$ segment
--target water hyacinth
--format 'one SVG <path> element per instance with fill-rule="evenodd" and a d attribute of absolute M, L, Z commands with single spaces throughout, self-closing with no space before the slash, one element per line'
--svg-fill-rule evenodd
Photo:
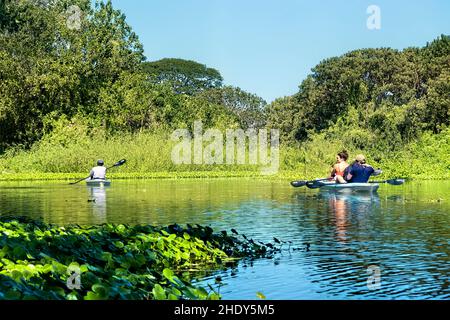
<path fill-rule="evenodd" d="M 220 295 L 211 286 L 208 291 L 203 288 L 191 285 L 192 271 L 215 270 L 234 264 L 242 258 L 270 257 L 278 250 L 238 236 L 232 236 L 224 232 L 216 233 L 209 227 L 172 225 L 165 227 L 157 227 L 146 225 L 133 226 L 108 224 L 87 227 L 73 226 L 61 227 L 26 218 L 8 217 L 0 217 L 0 299 L 68 299 L 72 300 L 127 299 L 220 299 Z M 75 269 L 79 286 L 71 286 Z"/>

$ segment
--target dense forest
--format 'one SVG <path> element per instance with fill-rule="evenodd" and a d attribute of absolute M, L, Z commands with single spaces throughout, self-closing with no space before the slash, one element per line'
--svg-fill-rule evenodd
<path fill-rule="evenodd" d="M 110 1 L 93 3 L 89 0 L 27 1 L 5 0 L 0 2 L 0 155 L 0 172 L 81 172 L 97 157 L 113 160 L 125 156 L 131 159 L 127 170 L 134 172 L 188 170 L 208 170 L 212 168 L 176 168 L 170 161 L 170 149 L 167 143 L 168 135 L 176 128 L 191 128 L 195 120 L 201 119 L 205 127 L 279 128 L 282 136 L 282 169 L 300 171 L 307 175 L 327 170 L 335 152 L 342 148 L 355 152 L 364 152 L 376 164 L 390 168 L 390 173 L 408 175 L 414 162 L 419 166 L 416 175 L 426 174 L 432 177 L 445 177 L 450 170 L 449 154 L 450 84 L 450 36 L 442 35 L 420 48 L 407 48 L 401 51 L 388 48 L 355 50 L 341 56 L 327 59 L 319 63 L 301 83 L 297 94 L 277 99 L 269 104 L 258 96 L 233 86 L 226 86 L 219 71 L 194 61 L 167 58 L 157 61 L 147 61 L 141 43 L 121 12 L 113 8 Z M 75 3 L 81 9 L 80 28 L 70 28 L 69 20 L 74 18 L 67 9 Z"/>

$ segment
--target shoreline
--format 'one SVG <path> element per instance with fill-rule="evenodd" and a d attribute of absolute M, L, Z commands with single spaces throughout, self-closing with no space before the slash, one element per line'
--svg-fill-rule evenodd
<path fill-rule="evenodd" d="M 190 179 L 206 179 L 237 178 L 249 178 L 261 180 L 275 180 L 279 181 L 294 180 L 312 180 L 321 177 L 320 175 L 310 175 L 305 176 L 294 171 L 282 171 L 273 175 L 263 175 L 258 171 L 237 171 L 233 172 L 227 171 L 185 171 L 183 172 L 159 172 L 141 173 L 137 172 L 131 173 L 112 173 L 108 175 L 108 179 L 123 180 L 154 180 L 159 179 L 163 180 Z M 87 173 L 0 173 L 0 182 L 53 181 L 64 181 L 71 182 L 74 180 L 81 179 Z M 380 180 L 396 178 L 404 178 L 413 181 L 422 180 L 433 181 L 431 180 L 440 181 L 450 180 L 450 177 L 443 176 L 438 178 L 430 178 L 425 175 L 405 177 L 398 177 L 387 174 L 375 179 Z M 324 177 L 326 174 L 322 174 Z"/>

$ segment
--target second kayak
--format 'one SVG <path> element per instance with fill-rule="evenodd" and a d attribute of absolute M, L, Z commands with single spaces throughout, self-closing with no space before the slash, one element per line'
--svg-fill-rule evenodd
<path fill-rule="evenodd" d="M 344 184 L 336 183 L 333 181 L 319 181 L 316 183 L 320 186 L 320 190 L 327 190 L 343 192 L 375 192 L 377 191 L 379 187 L 379 183 L 346 183 Z"/>

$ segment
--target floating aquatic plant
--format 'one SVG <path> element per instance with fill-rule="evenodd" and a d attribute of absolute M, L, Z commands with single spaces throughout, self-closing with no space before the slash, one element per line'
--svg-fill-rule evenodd
<path fill-rule="evenodd" d="M 87 227 L 75 226 L 61 227 L 22 217 L 0 217 L 0 299 L 68 299 L 75 300 L 88 299 L 219 299 L 220 295 L 212 288 L 208 291 L 201 287 L 190 285 L 190 270 L 216 270 L 235 263 L 242 258 L 271 257 L 278 249 L 237 236 L 230 236 L 225 232 L 215 233 L 211 228 L 198 225 L 182 227 L 176 224 L 164 227 L 145 225 L 132 226 L 108 224 Z"/>

